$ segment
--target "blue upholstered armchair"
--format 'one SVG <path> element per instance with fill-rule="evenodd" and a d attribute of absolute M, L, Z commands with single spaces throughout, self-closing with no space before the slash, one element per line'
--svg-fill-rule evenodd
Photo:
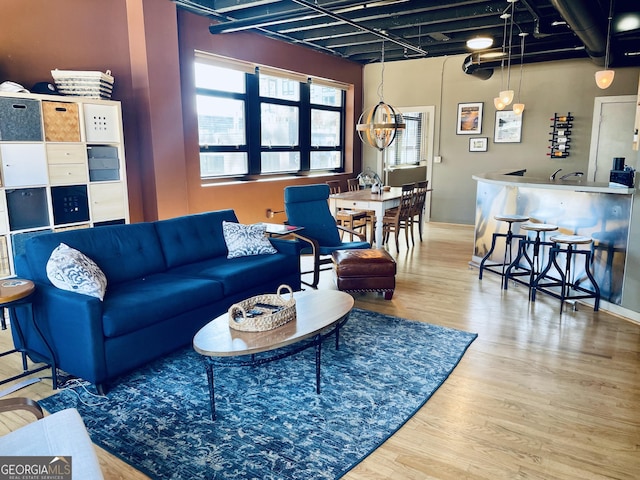
<path fill-rule="evenodd" d="M 326 257 L 336 250 L 372 248 L 366 240 L 366 236 L 362 234 L 337 225 L 335 219 L 330 212 L 328 201 L 330 190 L 327 184 L 314 184 L 314 185 L 294 186 L 286 187 L 284 191 L 284 201 L 287 220 L 290 225 L 304 227 L 304 229 L 295 236 L 308 243 L 309 247 L 302 250 L 303 254 L 313 254 L 313 270 L 302 274 L 313 273 L 313 279 L 311 283 L 303 282 L 313 288 L 317 288 L 321 266 L 332 263 L 332 259 Z M 362 241 L 343 242 L 340 236 L 339 229 L 358 237 Z"/>

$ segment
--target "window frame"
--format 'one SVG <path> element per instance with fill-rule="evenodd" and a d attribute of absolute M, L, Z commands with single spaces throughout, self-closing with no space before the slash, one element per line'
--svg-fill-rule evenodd
<path fill-rule="evenodd" d="M 314 82 L 313 77 L 297 74 L 264 66 L 262 73 L 259 66 L 250 67 L 246 64 L 232 60 L 224 61 L 212 55 L 198 54 L 194 59 L 194 71 L 196 63 L 212 64 L 220 67 L 242 71 L 245 83 L 245 93 L 238 93 L 199 87 L 195 87 L 195 96 L 215 97 L 244 100 L 245 145 L 199 145 L 200 178 L 203 183 L 214 183 L 233 180 L 242 181 L 288 176 L 302 176 L 326 173 L 339 173 L 345 171 L 346 110 L 346 85 L 325 80 Z M 290 106 L 298 108 L 298 144 L 294 146 L 262 146 L 261 109 L 263 104 Z M 247 173 L 238 175 L 202 175 L 202 153 L 245 153 L 247 161 Z M 311 146 L 312 131 L 311 110 L 339 112 L 339 146 Z M 296 101 L 278 98 L 260 96 L 260 73 L 270 76 L 278 76 L 299 83 L 300 91 L 300 99 Z M 270 172 L 262 172 L 262 154 L 267 152 L 299 152 L 300 158 L 299 169 L 293 170 Z M 337 89 L 340 94 L 340 106 L 311 103 L 311 83 Z M 314 152 L 339 152 L 340 164 L 334 168 L 311 169 L 311 157 Z M 194 86 L 198 83 L 194 77 Z"/>

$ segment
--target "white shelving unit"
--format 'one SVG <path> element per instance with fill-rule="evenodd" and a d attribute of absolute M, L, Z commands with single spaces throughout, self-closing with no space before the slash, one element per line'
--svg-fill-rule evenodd
<path fill-rule="evenodd" d="M 82 97 L 12 93 L 2 92 L 0 99 L 0 279 L 14 274 L 13 254 L 20 249 L 21 242 L 30 235 L 45 231 L 57 231 L 74 228 L 87 228 L 116 223 L 129 223 L 129 216 L 121 106 L 120 102 Z"/>

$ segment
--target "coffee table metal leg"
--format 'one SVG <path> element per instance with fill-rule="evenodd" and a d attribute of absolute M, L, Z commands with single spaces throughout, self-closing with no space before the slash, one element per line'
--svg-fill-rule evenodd
<path fill-rule="evenodd" d="M 212 362 L 205 358 L 205 364 L 207 377 L 208 381 L 210 401 L 211 411 L 211 417 L 214 422 L 216 420 L 215 399 L 214 377 L 213 370 L 213 366 Z"/>
<path fill-rule="evenodd" d="M 320 395 L 320 369 L 321 355 L 322 337 L 321 335 L 317 335 L 314 340 L 315 341 L 316 361 L 316 393 Z"/>

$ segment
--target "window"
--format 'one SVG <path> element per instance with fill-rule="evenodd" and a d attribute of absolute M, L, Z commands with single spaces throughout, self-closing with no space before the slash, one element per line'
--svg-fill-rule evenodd
<path fill-rule="evenodd" d="M 209 179 L 295 173 L 315 171 L 340 171 L 344 165 L 344 144 L 345 90 L 340 84 L 324 81 L 317 83 L 306 77 L 265 67 L 257 67 L 198 53 L 195 64 L 195 78 L 200 154 L 201 178 Z"/>
<path fill-rule="evenodd" d="M 405 129 L 401 129 L 397 131 L 395 140 L 392 144 L 386 151 L 386 164 L 390 166 L 416 165 L 420 164 L 422 156 L 423 128 L 424 114 L 419 112 L 401 114 L 406 125 Z"/>

